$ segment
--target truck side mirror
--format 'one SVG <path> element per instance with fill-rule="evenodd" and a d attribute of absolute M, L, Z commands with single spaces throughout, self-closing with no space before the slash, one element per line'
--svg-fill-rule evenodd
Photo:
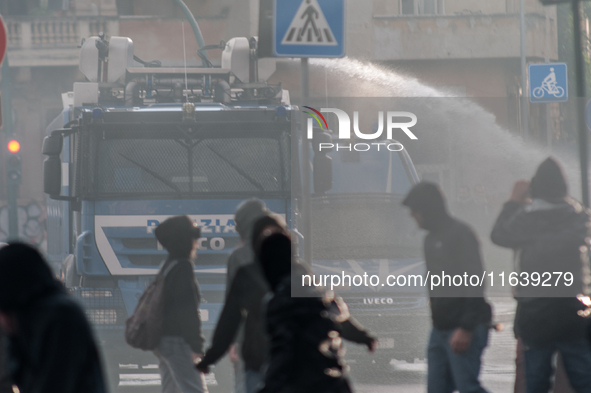
<path fill-rule="evenodd" d="M 52 199 L 57 199 L 53 197 L 60 196 L 61 190 L 61 160 L 59 155 L 51 155 L 44 161 L 43 170 L 43 182 L 44 192 L 48 194 Z"/>
<path fill-rule="evenodd" d="M 44 140 L 42 150 L 43 154 L 48 156 L 43 165 L 43 188 L 45 193 L 49 195 L 50 198 L 55 200 L 76 201 L 75 197 L 61 195 L 62 179 L 62 162 L 60 156 L 63 149 L 64 135 L 69 135 L 76 131 L 72 129 L 60 129 L 52 131 L 51 135 L 45 137 Z"/>
<path fill-rule="evenodd" d="M 63 146 L 63 135 L 57 130 L 50 135 L 45 137 L 44 140 L 42 150 L 43 154 L 48 156 L 43 165 L 43 184 L 44 192 L 48 194 L 53 199 L 59 199 L 61 192 L 61 161 L 60 156 Z"/>
<path fill-rule="evenodd" d="M 312 144 L 315 148 L 313 160 L 313 179 L 314 193 L 319 194 L 323 194 L 332 189 L 332 158 L 327 155 L 327 150 L 319 150 L 320 143 L 332 143 L 331 135 L 326 132 L 322 132 L 314 134 L 314 139 Z"/>
<path fill-rule="evenodd" d="M 58 156 L 61 154 L 63 143 L 63 138 L 62 134 L 53 134 L 44 138 L 42 153 L 48 156 Z"/>

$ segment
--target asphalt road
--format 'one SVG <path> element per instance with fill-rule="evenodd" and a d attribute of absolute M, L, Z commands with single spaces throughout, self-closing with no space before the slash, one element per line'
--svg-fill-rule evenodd
<path fill-rule="evenodd" d="M 512 298 L 504 297 L 488 297 L 494 306 L 495 321 L 504 323 L 504 329 L 500 332 L 491 331 L 489 338 L 489 345 L 485 352 L 481 376 L 481 380 L 485 388 L 491 393 L 505 393 L 513 390 L 515 348 L 516 344 L 513 334 L 513 328 L 512 323 L 515 310 L 515 303 Z M 393 359 L 388 370 L 380 370 L 379 374 L 372 378 L 361 381 L 353 381 L 355 393 L 381 393 L 390 392 L 405 393 L 426 392 L 426 364 L 424 360 L 415 360 L 414 364 Z M 133 369 L 129 369 L 121 376 L 120 391 L 126 393 L 147 393 L 158 392 L 160 388 L 160 378 L 158 374 L 134 374 Z M 157 373 L 157 367 L 153 370 Z"/>
<path fill-rule="evenodd" d="M 491 331 L 489 337 L 489 345 L 484 354 L 483 365 L 481 372 L 481 380 L 484 387 L 491 393 L 505 393 L 513 391 L 514 375 L 515 370 L 514 363 L 516 342 L 513 335 L 513 320 L 515 309 L 515 301 L 511 298 L 494 298 L 488 298 L 493 304 L 495 315 L 495 321 L 504 323 L 504 329 L 500 332 Z M 412 393 L 419 392 L 424 393 L 426 389 L 426 375 L 427 367 L 424 360 L 411 363 L 392 361 L 392 373 L 388 378 L 388 383 L 356 383 L 354 387 L 357 393 L 382 393 L 389 392 Z"/>

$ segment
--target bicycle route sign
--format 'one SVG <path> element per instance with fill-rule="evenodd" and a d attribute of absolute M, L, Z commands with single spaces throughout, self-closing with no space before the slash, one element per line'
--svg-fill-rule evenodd
<path fill-rule="evenodd" d="M 274 12 L 275 12 L 273 32 L 273 50 L 275 56 L 284 57 L 343 57 L 345 53 L 344 30 L 345 22 L 344 18 L 345 14 L 344 0 L 275 0 Z"/>
<path fill-rule="evenodd" d="M 529 64 L 529 94 L 530 102 L 537 103 L 564 102 L 568 101 L 568 88 L 567 67 L 567 63 L 539 63 L 535 64 Z"/>

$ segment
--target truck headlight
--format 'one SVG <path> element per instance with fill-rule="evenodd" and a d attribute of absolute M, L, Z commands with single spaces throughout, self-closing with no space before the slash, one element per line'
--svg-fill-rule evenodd
<path fill-rule="evenodd" d="M 117 310 L 113 309 L 87 309 L 86 312 L 90 322 L 95 325 L 113 325 L 117 323 Z"/>

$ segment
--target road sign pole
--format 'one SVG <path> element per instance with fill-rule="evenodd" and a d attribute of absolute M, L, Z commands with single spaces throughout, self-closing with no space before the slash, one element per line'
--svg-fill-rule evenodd
<path fill-rule="evenodd" d="M 585 82 L 584 69 L 583 48 L 581 36 L 580 0 L 572 0 L 572 7 L 574 35 L 575 69 L 577 85 L 577 112 L 579 135 L 579 148 L 582 195 L 582 202 L 585 206 L 589 207 L 588 167 L 588 133 L 585 116 Z"/>
<path fill-rule="evenodd" d="M 526 42 L 525 37 L 526 33 L 525 18 L 525 11 L 524 0 L 520 0 L 520 50 L 521 72 L 521 109 L 522 131 L 524 140 L 528 140 L 529 136 L 528 112 L 527 91 L 526 58 Z"/>
<path fill-rule="evenodd" d="M 301 57 L 301 105 L 306 105 L 309 98 L 309 67 L 308 58 L 313 57 L 322 58 L 341 57 L 345 56 L 345 0 L 274 0 L 272 36 L 272 53 L 274 57 Z M 307 122 L 301 121 L 302 153 L 302 180 L 301 227 L 304 238 L 303 257 L 307 262 L 312 263 L 311 188 L 310 143 L 307 137 Z M 260 33 L 268 30 L 268 22 L 262 17 L 263 24 L 260 29 Z M 261 0 L 261 6 L 267 2 Z"/>
<path fill-rule="evenodd" d="M 311 197 L 310 182 L 311 184 L 310 161 L 310 143 L 307 137 L 306 126 L 306 122 L 301 121 L 302 151 L 302 180 L 303 184 L 302 191 L 303 228 L 304 244 L 303 250 L 304 254 L 304 260 L 309 263 L 312 263 L 312 236 L 311 209 L 310 205 Z M 309 67 L 308 58 L 301 58 L 301 101 L 302 105 L 306 105 L 309 98 Z"/>

